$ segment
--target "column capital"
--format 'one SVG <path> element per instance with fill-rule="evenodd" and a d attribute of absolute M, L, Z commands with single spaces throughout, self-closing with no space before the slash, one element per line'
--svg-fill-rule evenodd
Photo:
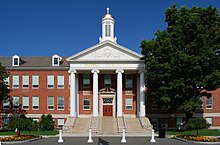
<path fill-rule="evenodd" d="M 114 72 L 118 73 L 121 72 L 119 73 L 124 73 L 124 70 L 122 69 L 118 69 Z"/>
<path fill-rule="evenodd" d="M 101 72 L 97 69 L 93 69 L 92 71 L 91 69 L 91 73 L 97 72 L 95 73 L 99 73 Z"/>
<path fill-rule="evenodd" d="M 147 72 L 146 71 L 146 70 L 142 68 L 138 71 L 139 74 Z"/>
<path fill-rule="evenodd" d="M 68 70 L 68 73 L 76 73 L 77 71 L 75 69 L 71 68 Z"/>

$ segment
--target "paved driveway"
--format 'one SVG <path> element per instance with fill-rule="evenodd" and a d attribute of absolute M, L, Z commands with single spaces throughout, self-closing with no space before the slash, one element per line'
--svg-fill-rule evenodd
<path fill-rule="evenodd" d="M 154 143 L 149 142 L 150 138 L 138 137 L 128 137 L 126 138 L 127 142 L 126 145 L 191 145 L 195 145 L 195 143 L 192 143 L 180 141 L 175 139 L 161 138 L 156 138 L 156 142 Z M 45 138 L 43 139 L 25 143 L 21 144 L 24 145 L 88 145 L 87 141 L 88 139 L 89 138 L 83 137 L 64 137 L 64 142 L 62 143 L 58 143 L 58 138 L 54 137 L 50 138 Z M 121 138 L 117 137 L 94 137 L 93 139 L 93 143 L 90 144 L 92 145 L 121 145 Z"/>

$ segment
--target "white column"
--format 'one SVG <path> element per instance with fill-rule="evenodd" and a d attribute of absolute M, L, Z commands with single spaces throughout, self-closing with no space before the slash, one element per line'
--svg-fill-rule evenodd
<path fill-rule="evenodd" d="M 145 83 L 144 70 L 141 70 L 139 71 L 140 75 L 140 117 L 145 117 Z"/>
<path fill-rule="evenodd" d="M 138 114 L 136 115 L 141 115 L 139 114 L 140 112 L 140 77 L 138 73 L 137 78 L 137 83 L 136 81 L 137 85 L 137 112 Z"/>
<path fill-rule="evenodd" d="M 70 81 L 70 117 L 76 117 L 76 89 L 75 85 L 76 87 L 75 82 L 76 84 L 75 78 L 76 80 L 75 76 L 76 70 L 72 69 L 71 68 L 68 72 L 70 73 L 70 78 L 71 76 Z"/>
<path fill-rule="evenodd" d="M 98 117 L 98 74 L 100 71 L 96 69 L 97 70 L 93 70 L 91 71 L 93 74 L 93 115 L 94 117 Z"/>
<path fill-rule="evenodd" d="M 124 73 L 124 71 L 122 70 L 116 70 L 117 76 L 117 117 L 122 117 L 122 73 Z"/>

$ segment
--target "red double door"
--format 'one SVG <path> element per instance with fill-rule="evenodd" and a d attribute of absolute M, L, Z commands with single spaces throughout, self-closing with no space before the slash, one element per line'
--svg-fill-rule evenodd
<path fill-rule="evenodd" d="M 113 106 L 111 105 L 103 105 L 103 116 L 113 116 L 113 108 L 112 110 Z"/>

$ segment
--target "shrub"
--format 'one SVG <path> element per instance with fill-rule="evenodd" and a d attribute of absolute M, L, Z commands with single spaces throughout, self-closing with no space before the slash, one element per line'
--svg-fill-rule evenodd
<path fill-rule="evenodd" d="M 54 122 L 51 114 L 48 114 L 46 117 L 44 114 L 41 116 L 40 129 L 43 131 L 50 131 L 54 130 Z"/>
<path fill-rule="evenodd" d="M 219 141 L 215 138 L 212 138 L 204 136 L 202 136 L 188 135 L 179 134 L 175 136 L 178 137 L 188 140 L 196 141 L 201 142 L 217 142 Z"/>

